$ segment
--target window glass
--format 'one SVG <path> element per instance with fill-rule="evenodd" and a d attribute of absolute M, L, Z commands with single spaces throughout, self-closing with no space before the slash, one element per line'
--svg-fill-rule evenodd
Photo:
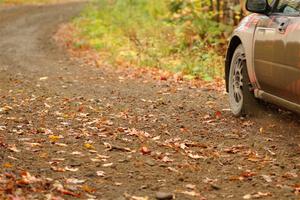
<path fill-rule="evenodd" d="M 275 12 L 280 13 L 288 14 L 291 15 L 296 14 L 300 14 L 300 0 L 280 0 L 275 10 Z"/>

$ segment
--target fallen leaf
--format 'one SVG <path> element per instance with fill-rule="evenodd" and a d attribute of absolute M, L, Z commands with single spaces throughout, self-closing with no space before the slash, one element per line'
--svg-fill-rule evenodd
<path fill-rule="evenodd" d="M 51 142 L 57 142 L 58 140 L 63 138 L 63 136 L 57 135 L 49 135 L 48 138 L 49 138 Z"/>
<path fill-rule="evenodd" d="M 47 80 L 49 78 L 47 77 L 40 77 L 39 80 L 42 81 Z"/>
<path fill-rule="evenodd" d="M 199 197 L 202 195 L 200 193 L 193 191 L 178 191 L 178 193 L 184 194 L 190 196 L 195 197 Z"/>
<path fill-rule="evenodd" d="M 3 166 L 5 168 L 12 168 L 14 166 L 10 163 L 4 163 Z"/>
<path fill-rule="evenodd" d="M 70 154 L 72 155 L 78 155 L 83 156 L 83 153 L 76 151 L 75 151 Z"/>
<path fill-rule="evenodd" d="M 218 119 L 221 118 L 222 114 L 220 111 L 218 111 L 215 113 L 215 117 Z"/>
<path fill-rule="evenodd" d="M 143 131 L 139 131 L 133 128 L 134 129 L 131 129 L 128 131 L 128 135 L 132 136 L 136 136 L 140 138 L 149 138 L 152 136 L 148 133 Z"/>
<path fill-rule="evenodd" d="M 179 173 L 180 173 L 180 171 L 172 167 L 168 167 L 167 169 L 172 172 Z"/>
<path fill-rule="evenodd" d="M 66 166 L 65 169 L 67 171 L 75 172 L 79 170 L 79 168 L 74 168 Z"/>
<path fill-rule="evenodd" d="M 85 148 L 90 149 L 95 149 L 95 148 L 92 144 L 88 143 L 85 143 L 84 146 Z"/>
<path fill-rule="evenodd" d="M 243 199 L 247 199 L 246 200 L 254 198 L 252 199 L 258 199 L 264 197 L 272 196 L 273 195 L 269 192 L 264 192 L 266 193 L 262 192 L 258 192 L 254 194 L 247 194 L 243 196 Z"/>
<path fill-rule="evenodd" d="M 123 185 L 123 184 L 119 182 L 115 182 L 114 185 L 119 186 Z"/>
<path fill-rule="evenodd" d="M 103 171 L 98 171 L 96 172 L 97 176 L 104 177 L 105 176 L 105 172 Z"/>
<path fill-rule="evenodd" d="M 187 183 L 186 188 L 193 190 L 197 189 L 196 188 L 196 185 L 192 184 L 188 184 Z"/>
<path fill-rule="evenodd" d="M 17 149 L 15 144 L 13 145 L 11 145 L 8 149 L 13 152 L 18 153 L 21 151 Z"/>
<path fill-rule="evenodd" d="M 242 175 L 239 175 L 243 178 L 247 178 L 252 177 L 256 175 L 256 173 L 249 170 L 246 171 L 240 174 Z"/>
<path fill-rule="evenodd" d="M 154 141 L 156 141 L 160 140 L 161 136 L 157 136 L 151 139 Z"/>
<path fill-rule="evenodd" d="M 240 152 L 241 150 L 245 149 L 245 146 L 241 145 L 235 145 L 231 147 L 224 150 L 224 152 L 231 154 L 235 154 Z"/>
<path fill-rule="evenodd" d="M 83 185 L 82 188 L 83 191 L 90 193 L 95 193 L 93 192 L 97 191 L 88 185 Z"/>
<path fill-rule="evenodd" d="M 264 128 L 260 128 L 259 131 L 262 135 L 264 132 Z"/>
<path fill-rule="evenodd" d="M 82 180 L 74 178 L 70 178 L 66 180 L 66 183 L 71 184 L 81 184 L 87 181 L 83 180 Z"/>
<path fill-rule="evenodd" d="M 285 173 L 282 177 L 289 179 L 298 178 L 298 175 L 296 173 L 292 172 L 289 172 Z"/>
<path fill-rule="evenodd" d="M 258 198 L 273 196 L 272 195 L 270 192 L 259 192 L 255 194 L 254 193 L 253 198 L 257 199 Z"/>
<path fill-rule="evenodd" d="M 21 175 L 22 178 L 15 183 L 23 185 L 25 184 L 25 185 L 34 183 L 39 182 L 42 180 L 40 179 L 39 179 L 32 175 L 28 172 L 22 172 Z"/>
<path fill-rule="evenodd" d="M 252 198 L 252 195 L 251 194 L 247 194 L 243 196 L 243 199 L 247 200 Z"/>
<path fill-rule="evenodd" d="M 63 194 L 66 195 L 74 196 L 75 197 L 79 198 L 81 195 L 79 193 L 75 193 L 71 191 L 64 189 L 59 189 L 58 191 Z"/>
<path fill-rule="evenodd" d="M 110 167 L 114 164 L 112 163 L 107 163 L 102 165 L 104 167 Z"/>
<path fill-rule="evenodd" d="M 165 156 L 161 159 L 162 161 L 167 163 L 168 162 L 173 162 L 174 160 L 169 158 L 168 156 Z"/>
<path fill-rule="evenodd" d="M 143 146 L 142 148 L 141 146 L 140 152 L 144 155 L 150 154 L 151 152 L 147 147 Z"/>
<path fill-rule="evenodd" d="M 199 154 L 195 154 L 189 153 L 188 156 L 189 157 L 193 159 L 205 159 L 206 157 L 198 155 Z"/>
<path fill-rule="evenodd" d="M 143 197 L 133 196 L 132 195 L 131 200 L 149 200 L 149 197 Z"/>
<path fill-rule="evenodd" d="M 65 172 L 65 169 L 63 168 L 58 167 L 54 166 L 51 166 L 51 169 L 56 172 Z"/>

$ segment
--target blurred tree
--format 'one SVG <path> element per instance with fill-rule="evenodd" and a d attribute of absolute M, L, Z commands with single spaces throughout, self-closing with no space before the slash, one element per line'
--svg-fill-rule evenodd
<path fill-rule="evenodd" d="M 236 25 L 245 14 L 246 12 L 244 4 L 245 4 L 245 0 L 170 0 L 170 3 L 171 11 L 178 13 L 179 10 L 183 10 L 187 8 L 192 10 L 192 12 L 198 12 L 198 14 L 203 15 L 209 15 L 210 18 L 218 22 L 224 23 L 230 25 Z"/>

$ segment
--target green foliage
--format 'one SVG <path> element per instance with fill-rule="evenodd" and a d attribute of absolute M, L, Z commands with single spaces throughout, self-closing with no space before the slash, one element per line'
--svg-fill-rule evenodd
<path fill-rule="evenodd" d="M 230 28 L 213 20 L 213 14 L 209 12 L 207 7 L 202 0 L 168 0 L 164 1 L 158 0 L 97 0 L 88 6 L 81 16 L 74 21 L 75 26 L 80 30 L 79 41 L 74 45 L 81 47 L 88 45 L 105 54 L 108 60 L 112 63 L 120 63 L 125 62 L 136 66 L 151 67 L 156 67 L 171 70 L 175 72 L 182 72 L 189 77 L 200 77 L 209 80 L 216 77 L 222 76 L 222 72 L 223 56 L 219 54 L 220 50 L 219 46 L 225 45 L 225 33 L 229 32 Z"/>

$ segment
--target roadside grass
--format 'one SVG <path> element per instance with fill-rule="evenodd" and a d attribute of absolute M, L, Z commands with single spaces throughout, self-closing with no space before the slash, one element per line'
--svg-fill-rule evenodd
<path fill-rule="evenodd" d="M 73 23 L 77 33 L 73 36 L 77 38 L 73 45 L 78 48 L 92 47 L 97 50 L 111 65 L 121 65 L 123 64 L 142 67 L 154 67 L 169 70 L 176 73 L 182 73 L 187 79 L 200 78 L 206 80 L 211 80 L 223 76 L 223 63 L 225 39 L 231 29 L 221 24 L 215 22 L 202 13 L 186 8 L 176 9 L 176 5 L 172 5 L 172 0 L 160 1 L 162 0 L 95 0 L 84 10 L 80 17 L 76 18 Z"/>

